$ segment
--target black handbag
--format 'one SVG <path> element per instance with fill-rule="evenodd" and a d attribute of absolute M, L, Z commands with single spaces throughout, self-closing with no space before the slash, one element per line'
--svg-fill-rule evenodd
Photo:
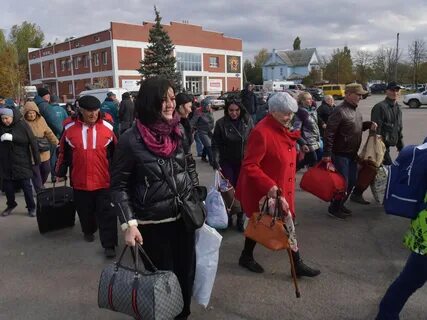
<path fill-rule="evenodd" d="M 178 280 L 175 274 L 171 271 L 161 271 L 156 268 L 141 246 L 137 244 L 136 255 L 133 248 L 131 248 L 134 261 L 134 267 L 123 266 L 122 261 L 124 255 L 127 250 L 128 246 L 125 246 L 120 256 L 119 261 L 104 268 L 100 277 L 98 293 L 98 307 L 107 309 L 132 316 L 136 319 L 159 320 L 173 319 L 180 314 L 183 308 L 183 300 L 181 288 Z M 139 251 L 153 272 L 139 270 Z"/>
<path fill-rule="evenodd" d="M 43 137 L 44 138 L 37 138 L 37 144 L 39 152 L 45 152 L 50 150 L 51 146 L 51 145 L 47 138 Z"/>
<path fill-rule="evenodd" d="M 175 195 L 182 218 L 187 231 L 193 231 L 201 227 L 204 223 L 206 219 L 206 210 L 201 197 L 202 197 L 208 193 L 205 187 L 198 186 L 192 188 L 188 197 L 184 198 L 178 193 L 173 173 L 169 175 L 164 168 L 165 162 L 162 158 L 158 162 L 160 166 L 167 183 Z"/>

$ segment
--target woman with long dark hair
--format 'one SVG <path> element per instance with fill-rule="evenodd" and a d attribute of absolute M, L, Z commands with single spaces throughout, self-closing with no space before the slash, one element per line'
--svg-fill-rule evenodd
<path fill-rule="evenodd" d="M 250 132 L 253 127 L 253 123 L 252 119 L 242 104 L 240 100 L 227 100 L 224 109 L 224 116 L 216 122 L 212 139 L 213 161 L 213 165 L 214 169 L 220 170 L 226 179 L 228 179 L 234 188 L 236 188 L 242 162 L 248 137 Z M 244 232 L 243 224 L 244 222 L 243 216 L 243 212 L 239 212 L 237 216 L 236 226 L 239 231 Z M 229 217 L 229 227 L 232 222 L 231 217 Z"/>
<path fill-rule="evenodd" d="M 185 134 L 180 123 L 180 117 L 176 111 L 175 91 L 170 81 L 160 78 L 153 78 L 147 80 L 142 84 L 135 104 L 137 116 L 136 123 L 121 136 L 113 159 L 111 187 L 113 202 L 122 225 L 126 244 L 132 246 L 137 242 L 141 244 L 158 269 L 163 270 L 171 270 L 176 274 L 181 286 L 184 302 L 183 312 L 175 319 L 187 319 L 190 313 L 190 307 L 195 271 L 195 243 L 194 233 L 186 230 L 178 207 L 175 194 L 168 185 L 166 175 L 172 178 L 175 182 L 180 198 L 187 198 L 193 185 L 186 163 L 186 156 L 183 145 Z"/>

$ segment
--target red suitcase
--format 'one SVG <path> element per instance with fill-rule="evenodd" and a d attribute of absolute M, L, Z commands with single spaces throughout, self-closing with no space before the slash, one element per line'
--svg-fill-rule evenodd
<path fill-rule="evenodd" d="M 345 180 L 343 176 L 337 172 L 333 172 L 326 169 L 326 164 L 323 162 L 319 162 L 316 166 L 309 169 L 303 176 L 300 183 L 300 186 L 303 190 L 308 192 L 325 201 L 337 200 L 341 198 L 345 195 L 346 189 L 346 184 Z"/>

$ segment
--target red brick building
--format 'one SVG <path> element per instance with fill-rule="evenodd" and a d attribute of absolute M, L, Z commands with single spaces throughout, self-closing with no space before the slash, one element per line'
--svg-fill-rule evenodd
<path fill-rule="evenodd" d="M 110 22 L 110 29 L 77 38 L 42 49 L 29 49 L 29 65 L 31 85 L 48 87 L 52 93 L 68 99 L 73 99 L 90 84 L 100 82 L 107 87 L 121 87 L 131 90 L 135 89 L 140 78 L 140 74 L 136 71 L 140 66 L 140 62 L 144 57 L 144 50 L 148 44 L 148 35 L 153 23 L 145 23 L 138 25 L 124 23 Z M 183 82 L 187 90 L 195 94 L 218 94 L 222 91 L 242 89 L 242 40 L 226 37 L 221 33 L 203 30 L 201 26 L 172 22 L 164 27 L 175 46 L 174 54 L 177 61 L 177 68 L 181 73 Z"/>

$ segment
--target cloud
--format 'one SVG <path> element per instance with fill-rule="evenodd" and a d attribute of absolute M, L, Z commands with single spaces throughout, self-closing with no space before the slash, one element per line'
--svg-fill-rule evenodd
<path fill-rule="evenodd" d="M 380 46 L 395 46 L 397 32 L 400 32 L 400 48 L 407 50 L 409 43 L 416 39 L 424 39 L 427 22 L 425 15 L 427 4 L 424 0 L 408 0 L 404 3 L 396 0 L 357 0 L 344 1 L 338 0 L 317 1 L 273 0 L 234 0 L 199 1 L 193 0 L 156 0 L 156 5 L 165 23 L 187 20 L 193 24 L 201 25 L 204 29 L 221 32 L 228 36 L 243 39 L 244 58 L 252 58 L 261 48 L 274 49 L 290 49 L 296 36 L 300 37 L 302 47 L 316 47 L 320 55 L 328 55 L 336 48 L 341 48 L 346 45 L 354 51 L 361 49 L 375 50 Z M 46 43 L 72 36 L 77 37 L 109 28 L 110 21 L 137 23 L 154 20 L 154 3 L 137 0 L 124 0 L 119 2 L 111 0 L 99 0 L 76 2 L 65 0 L 47 0 L 37 1 L 22 0 L 18 6 L 11 1 L 3 5 L 0 29 L 10 30 L 12 25 L 21 23 L 25 20 L 38 24 L 45 34 Z"/>

